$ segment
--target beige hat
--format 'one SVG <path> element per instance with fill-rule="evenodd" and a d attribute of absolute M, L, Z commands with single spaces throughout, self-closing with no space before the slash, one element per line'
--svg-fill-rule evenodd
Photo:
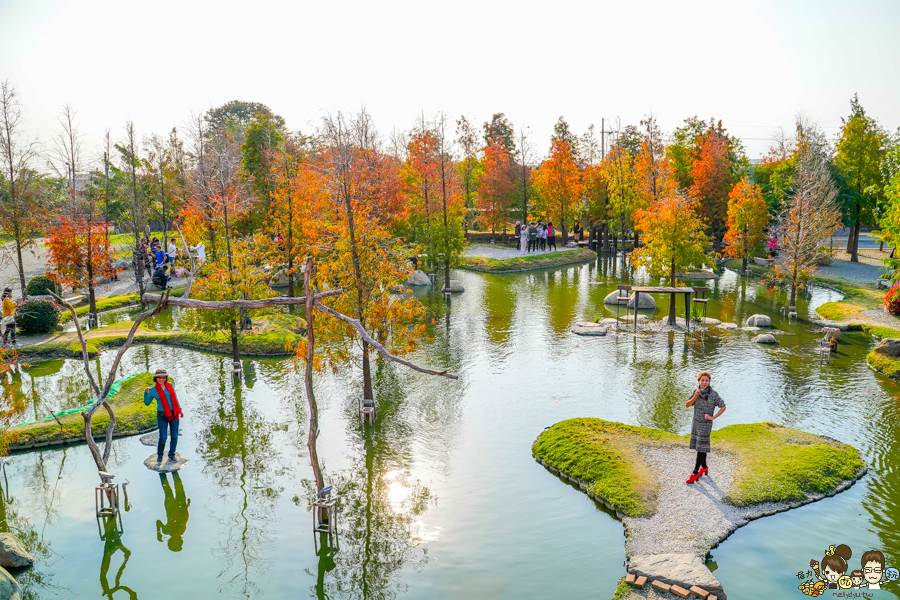
<path fill-rule="evenodd" d="M 160 368 L 156 370 L 156 371 L 153 378 L 155 381 L 158 377 L 163 376 L 167 378 L 168 378 L 168 374 L 166 369 L 162 368 Z"/>

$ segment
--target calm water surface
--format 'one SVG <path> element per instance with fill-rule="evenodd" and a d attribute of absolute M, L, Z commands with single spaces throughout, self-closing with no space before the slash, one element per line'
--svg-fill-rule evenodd
<path fill-rule="evenodd" d="M 865 549 L 883 549 L 890 565 L 900 565 L 897 388 L 868 371 L 863 358 L 874 342 L 860 333 L 844 334 L 838 357 L 822 367 L 813 353 L 817 329 L 805 323 L 785 323 L 778 312 L 785 296 L 726 274 L 712 285 L 709 315 L 735 323 L 758 311 L 772 315 L 780 344 L 773 348 L 752 343 L 750 333 L 712 330 L 704 334 L 611 335 L 605 338 L 581 338 L 568 333 L 573 322 L 611 314 L 601 300 L 626 274 L 620 265 L 603 260 L 593 264 L 521 275 L 490 276 L 457 272 L 467 291 L 447 305 L 436 295 L 421 293 L 435 316 L 431 336 L 414 358 L 459 374 L 456 382 L 378 364 L 375 380 L 380 419 L 368 432 L 359 427 L 356 398 L 362 385 L 357 367 L 320 375 L 315 383 L 321 412 L 318 447 L 328 481 L 338 489 L 341 505 L 338 547 L 322 546 L 311 532 L 311 473 L 305 446 L 308 420 L 301 375 L 285 360 L 245 360 L 243 378 L 234 381 L 227 357 L 151 345 L 135 347 L 127 355 L 118 377 L 166 366 L 174 377 L 185 413 L 178 450 L 192 461 L 179 475 L 162 477 L 141 465 L 155 451 L 134 437 L 115 441 L 110 468 L 120 481 L 127 479 L 130 505 L 119 526 L 95 520 L 92 497 L 97 473 L 84 445 L 13 456 L 0 526 L 23 535 L 40 559 L 34 569 L 15 573 L 31 598 L 298 598 L 610 598 L 625 568 L 622 524 L 578 491 L 550 474 L 531 459 L 530 445 L 544 428 L 569 417 L 593 416 L 687 434 L 692 414 L 682 405 L 700 370 L 708 370 L 729 407 L 719 424 L 768 421 L 831 436 L 859 447 L 870 465 L 870 473 L 848 493 L 749 524 L 711 552 L 710 562 L 732 599 L 800 596 L 796 575 L 831 544 L 846 543 L 853 549 L 852 569 Z M 28 420 L 89 401 L 80 362 L 58 360 L 32 365 L 15 384 L 34 393 Z M 817 289 L 797 307 L 805 315 L 837 294 Z M 104 373 L 113 356 L 109 352 L 92 363 L 98 375 Z M 159 319 L 159 328 L 172 327 L 178 316 Z M 661 319 L 669 300 L 659 298 Z"/>

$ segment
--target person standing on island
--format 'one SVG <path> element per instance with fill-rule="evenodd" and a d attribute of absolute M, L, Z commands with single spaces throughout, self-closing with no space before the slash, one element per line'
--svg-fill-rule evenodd
<path fill-rule="evenodd" d="M 168 456 L 170 460 L 175 461 L 175 453 L 179 431 L 179 420 L 183 415 L 173 387 L 168 381 L 167 369 L 160 368 L 154 373 L 155 386 L 146 388 L 144 392 L 144 404 L 148 405 L 155 399 L 157 403 L 157 419 L 159 430 L 159 439 L 157 447 L 157 462 L 161 462 L 168 432 L 171 437 Z"/>
<path fill-rule="evenodd" d="M 692 473 L 686 482 L 691 484 L 708 472 L 707 459 L 707 453 L 711 451 L 710 444 L 710 436 L 714 420 L 720 416 L 726 409 L 724 401 L 710 386 L 711 377 L 708 372 L 703 372 L 698 375 L 699 387 L 686 403 L 686 407 L 693 406 L 694 410 L 689 448 L 697 451 L 695 467 Z M 717 406 L 720 410 L 714 415 L 712 414 Z"/>

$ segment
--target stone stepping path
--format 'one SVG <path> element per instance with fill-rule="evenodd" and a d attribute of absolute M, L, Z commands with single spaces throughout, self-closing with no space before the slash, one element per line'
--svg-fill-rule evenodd
<path fill-rule="evenodd" d="M 157 456 L 155 453 L 150 455 L 144 462 L 144 465 L 149 469 L 161 473 L 169 473 L 180 470 L 190 462 L 181 455 L 182 454 L 176 452 L 174 461 L 164 454 L 162 462 L 157 462 Z"/>

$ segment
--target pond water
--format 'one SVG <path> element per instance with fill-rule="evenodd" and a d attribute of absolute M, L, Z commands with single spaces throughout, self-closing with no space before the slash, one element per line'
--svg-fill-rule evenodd
<path fill-rule="evenodd" d="M 573 322 L 613 314 L 601 299 L 631 274 L 605 258 L 596 263 L 518 275 L 454 274 L 467 289 L 447 306 L 437 293 L 419 292 L 435 316 L 430 338 L 413 358 L 458 373 L 458 382 L 379 364 L 374 377 L 380 418 L 365 432 L 357 420 L 361 373 L 355 365 L 317 376 L 316 389 L 321 412 L 318 449 L 328 481 L 337 487 L 341 505 L 338 547 L 322 546 L 311 531 L 311 475 L 305 443 L 309 425 L 301 375 L 288 360 L 244 360 L 244 377 L 233 381 L 228 357 L 152 345 L 136 346 L 126 355 L 119 377 L 166 366 L 176 383 L 185 413 L 178 450 L 192 462 L 177 476 L 159 476 L 141 464 L 154 450 L 135 437 L 115 440 L 110 467 L 120 481 L 127 479 L 130 504 L 119 526 L 94 519 L 95 468 L 84 445 L 13 456 L 0 527 L 20 533 L 40 559 L 32 570 L 14 572 L 31 598 L 257 598 L 610 598 L 625 568 L 622 524 L 575 488 L 553 476 L 531 458 L 530 446 L 542 429 L 568 417 L 592 416 L 686 434 L 692 413 L 682 405 L 699 371 L 708 370 L 729 408 L 718 424 L 772 421 L 840 439 L 861 448 L 871 472 L 843 495 L 748 524 L 712 552 L 709 561 L 732 599 L 799 596 L 797 575 L 832 544 L 847 543 L 853 550 L 852 569 L 865 549 L 883 549 L 891 567 L 900 559 L 897 388 L 868 371 L 863 358 L 874 342 L 862 333 L 844 333 L 838 356 L 822 366 L 814 353 L 816 328 L 806 323 L 785 323 L 778 312 L 785 295 L 726 274 L 710 284 L 709 316 L 739 323 L 757 311 L 773 316 L 779 346 L 752 344 L 750 333 L 712 329 L 700 334 L 626 334 L 584 339 L 568 332 Z M 79 362 L 62 360 L 34 364 L 16 384 L 38 400 L 27 416 L 84 404 L 88 397 Z M 818 288 L 797 306 L 803 316 L 837 294 Z M 101 374 L 113 358 L 106 352 L 92 366 Z M 655 318 L 663 318 L 668 301 L 660 297 Z"/>

